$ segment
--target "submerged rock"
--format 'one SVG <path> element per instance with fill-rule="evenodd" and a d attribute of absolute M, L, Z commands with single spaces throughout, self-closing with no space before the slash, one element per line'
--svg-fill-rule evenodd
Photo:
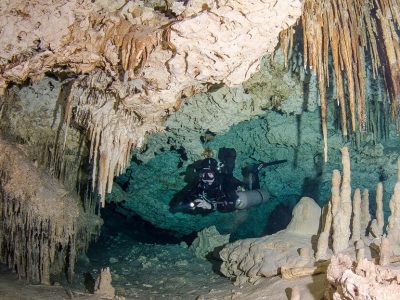
<path fill-rule="evenodd" d="M 213 226 L 204 229 L 200 232 L 199 232 L 197 237 L 189 248 L 189 250 L 193 252 L 195 256 L 205 259 L 208 254 L 212 253 L 215 249 L 220 247 L 224 245 L 229 242 L 230 234 L 225 235 L 221 235 L 218 231 L 215 226 Z"/>

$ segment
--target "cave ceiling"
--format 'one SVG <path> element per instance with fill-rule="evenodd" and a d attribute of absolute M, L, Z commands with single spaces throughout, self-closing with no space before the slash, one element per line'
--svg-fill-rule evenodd
<path fill-rule="evenodd" d="M 177 2 L 170 7 L 180 15 L 173 18 L 144 5 L 142 1 L 129 1 L 117 9 L 116 4 L 109 6 L 106 1 L 37 1 L 28 3 L 7 1 L 2 3 L 1 34 L 2 45 L 0 86 L 3 94 L 10 83 L 22 84 L 28 80 L 40 80 L 46 73 L 61 74 L 66 76 L 79 75 L 71 87 L 64 118 L 68 127 L 73 109 L 74 122 L 85 128 L 91 142 L 90 157 L 93 162 L 93 177 L 98 179 L 98 190 L 104 200 L 105 191 L 110 192 L 114 175 L 120 174 L 130 161 L 130 153 L 133 148 L 142 146 L 145 133 L 163 130 L 163 121 L 170 111 L 179 109 L 183 98 L 207 89 L 211 84 L 239 85 L 257 70 L 261 57 L 275 48 L 279 31 L 295 23 L 301 12 L 301 1 L 206 1 L 189 1 L 184 8 L 182 2 Z"/>
<path fill-rule="evenodd" d="M 382 77 L 383 93 L 388 92 L 386 98 L 379 95 L 380 103 L 388 103 L 385 108 L 394 118 L 397 114 L 399 71 L 399 1 L 368 1 L 362 6 L 353 1 L 340 2 L 341 7 L 334 1 L 240 1 L 236 0 L 212 1 L 91 1 L 43 0 L 39 1 L 3 1 L 0 5 L 0 69 L 1 107 L 5 107 L 7 95 L 20 93 L 15 88 L 37 82 L 49 81 L 65 94 L 60 101 L 59 132 L 64 148 L 71 132 L 78 144 L 81 138 L 74 130 L 82 131 L 89 140 L 88 153 L 92 166 L 90 175 L 104 206 L 106 193 L 111 192 L 114 176 L 123 173 L 130 163 L 132 150 L 144 148 L 147 134 L 166 130 L 174 132 L 175 146 L 179 147 L 185 138 L 188 142 L 186 151 L 191 159 L 198 158 L 203 147 L 196 136 L 204 130 L 226 134 L 230 127 L 243 121 L 263 115 L 266 110 L 273 108 L 285 114 L 298 114 L 304 110 L 313 111 L 320 105 L 325 160 L 327 156 L 329 127 L 336 120 L 326 121 L 329 114 L 327 95 L 333 95 L 335 90 L 342 122 L 339 127 L 345 136 L 358 130 L 363 131 L 375 125 L 367 122 L 373 108 L 364 102 L 368 97 L 368 89 L 361 86 L 369 78 Z M 293 54 L 295 33 L 290 27 L 297 24 L 302 15 L 305 60 Z M 281 48 L 277 64 L 265 56 L 274 52 L 279 42 Z M 291 72 L 284 72 L 282 65 L 288 64 L 288 55 L 292 58 Z M 179 135 L 181 124 L 186 124 L 185 134 Z M 337 24 L 347 24 L 351 30 L 344 29 Z M 201 116 L 193 121 L 193 110 Z M 329 66 L 333 67 L 335 76 L 330 73 Z M 312 69 L 316 76 L 304 71 Z M 352 36 L 360 43 L 350 42 Z M 54 83 L 49 77 L 58 78 Z M 221 112 L 216 119 L 215 111 Z"/>

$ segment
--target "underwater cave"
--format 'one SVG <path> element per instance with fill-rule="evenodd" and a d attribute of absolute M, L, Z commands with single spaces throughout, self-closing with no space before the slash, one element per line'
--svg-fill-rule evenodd
<path fill-rule="evenodd" d="M 187 0 L 99 1 L 40 0 L 33 2 L 14 1 L 0 4 L 0 277 L 0 299 L 365 299 L 399 299 L 400 295 L 400 146 L 399 142 L 400 60 L 400 4 L 398 0 L 340 1 Z"/>

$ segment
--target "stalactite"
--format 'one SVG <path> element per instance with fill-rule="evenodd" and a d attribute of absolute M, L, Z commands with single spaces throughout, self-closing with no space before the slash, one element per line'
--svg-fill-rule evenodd
<path fill-rule="evenodd" d="M 143 138 L 147 132 L 160 131 L 163 127 L 158 123 L 162 120 L 156 120 L 145 122 L 145 118 L 152 118 L 151 113 L 153 109 L 152 103 L 145 103 L 135 109 L 135 107 L 126 107 L 127 103 L 122 103 L 118 101 L 119 97 L 117 92 L 113 93 L 111 91 L 107 93 L 103 92 L 110 83 L 112 79 L 100 71 L 75 82 L 71 90 L 75 109 L 74 120 L 87 130 L 90 142 L 91 143 L 89 156 L 93 164 L 92 175 L 92 188 L 97 190 L 100 196 L 101 207 L 105 207 L 105 194 L 111 192 L 114 176 L 120 175 L 130 163 L 130 156 L 133 148 L 140 148 L 143 144 Z M 139 110 L 147 110 L 148 114 L 147 116 Z"/>
<path fill-rule="evenodd" d="M 293 38 L 294 31 L 293 27 L 289 27 L 289 28 L 280 32 L 279 37 L 279 42 L 280 48 L 282 52 L 284 60 L 284 66 L 286 67 L 288 66 L 288 62 L 291 57 L 291 55 L 293 50 L 293 46 L 294 36 Z"/>
<path fill-rule="evenodd" d="M 52 273 L 59 273 L 66 268 L 72 276 L 76 253 L 87 248 L 89 243 L 99 230 L 100 220 L 92 215 L 83 213 L 78 199 L 70 194 L 57 180 L 38 170 L 31 161 L 26 158 L 24 154 L 13 145 L 0 138 L 0 238 L 0 261 L 16 271 L 19 277 L 24 278 L 32 282 L 48 284 Z"/>
<path fill-rule="evenodd" d="M 305 68 L 308 64 L 316 72 L 319 83 L 319 88 L 321 103 L 321 117 L 325 154 L 327 154 L 326 107 L 326 85 L 329 81 L 328 62 L 328 52 L 330 47 L 334 74 L 336 81 L 336 96 L 340 107 L 342 132 L 344 136 L 348 135 L 347 116 L 347 109 L 350 114 L 349 120 L 351 131 L 362 131 L 366 129 L 365 101 L 366 53 L 368 52 L 371 62 L 374 79 L 379 74 L 384 76 L 386 87 L 389 93 L 390 107 L 393 119 L 398 115 L 398 103 L 400 95 L 400 65 L 399 26 L 400 22 L 398 1 L 386 0 L 370 0 L 362 3 L 356 0 L 326 0 L 322 1 L 306 0 L 303 5 L 302 21 L 304 37 L 304 60 Z M 344 89 L 347 81 L 346 94 Z"/>
<path fill-rule="evenodd" d="M 64 119 L 66 129 L 72 117 L 72 108 L 75 108 L 74 121 L 86 129 L 90 142 L 90 159 L 93 164 L 91 186 L 98 191 L 102 208 L 105 204 L 105 194 L 111 191 L 114 176 L 121 174 L 129 163 L 131 150 L 142 145 L 144 133 L 141 132 L 156 131 L 151 127 L 158 128 L 158 124 L 142 126 L 143 122 L 141 115 L 138 111 L 119 102 L 120 97 L 123 87 L 110 89 L 113 78 L 103 72 L 94 72 L 93 74 L 76 81 L 72 86 L 67 102 Z M 91 50 L 101 54 L 108 58 L 112 64 L 117 64 L 120 60 L 120 66 L 106 66 L 106 69 L 113 67 L 123 71 L 124 81 L 136 78 L 144 66 L 150 54 L 157 46 L 161 45 L 169 49 L 173 48 L 168 33 L 170 29 L 168 25 L 154 28 L 133 25 L 124 19 L 114 17 L 108 20 L 92 18 L 90 28 L 84 33 L 86 44 L 91 41 Z M 71 30 L 70 40 L 72 44 L 79 44 L 82 38 L 81 29 L 77 23 Z M 104 26 L 103 33 L 100 37 L 96 30 L 97 26 Z M 152 103 L 142 103 L 143 108 L 148 106 Z M 133 90 L 126 92 L 134 94 L 138 92 Z M 118 60 L 112 55 L 118 54 Z M 144 89 L 141 84 L 138 89 Z M 132 89 L 137 88 L 134 83 Z M 110 73 L 116 73 L 115 69 Z"/>
<path fill-rule="evenodd" d="M 16 88 L 10 89 L 4 97 L 1 97 L 4 102 L 4 114 L 0 117 L 2 125 L 0 131 L 6 135 L 10 134 L 15 136 L 24 141 L 21 146 L 30 158 L 34 161 L 36 166 L 44 167 L 55 177 L 71 191 L 75 191 L 77 187 L 80 188 L 87 183 L 87 179 L 82 177 L 82 173 L 83 159 L 86 158 L 85 135 L 77 130 L 69 127 L 71 116 L 71 106 L 67 96 L 72 82 L 68 81 L 59 91 L 58 97 L 53 114 L 40 114 L 40 121 L 41 125 L 37 125 L 35 118 L 37 112 L 33 113 L 25 107 L 24 102 L 28 101 L 24 95 L 24 88 L 21 92 Z M 18 109 L 18 122 L 11 121 L 10 118 L 15 118 L 16 114 L 16 109 Z M 36 91 L 40 84 L 32 87 L 33 91 L 38 92 Z M 38 127 L 36 130 L 32 131 L 30 126 Z M 46 119 L 51 120 L 52 117 L 52 123 L 47 123 Z M 21 105 L 23 107 L 20 112 Z M 38 111 L 42 110 L 38 107 Z"/>

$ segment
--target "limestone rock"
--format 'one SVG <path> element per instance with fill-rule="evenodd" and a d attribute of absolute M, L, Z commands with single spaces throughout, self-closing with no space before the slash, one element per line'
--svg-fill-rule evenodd
<path fill-rule="evenodd" d="M 47 77 L 36 83 L 19 88 L 15 86 L 9 89 L 5 95 L 0 96 L 0 100 L 3 104 L 1 109 L 0 122 L 0 132 L 14 141 L 18 142 L 20 147 L 27 155 L 33 161 L 40 167 L 46 167 L 50 174 L 58 179 L 71 191 L 75 191 L 77 186 L 87 185 L 87 181 L 82 179 L 87 178 L 89 174 L 82 167 L 90 151 L 83 142 L 85 136 L 78 129 L 64 126 L 65 102 L 72 81 L 66 81 L 62 83 L 54 79 Z"/>
<path fill-rule="evenodd" d="M 77 74 L 95 73 L 79 79 L 74 83 L 68 105 L 77 109 L 77 122 L 87 131 L 91 144 L 91 158 L 94 162 L 93 177 L 97 182 L 103 205 L 105 193 L 110 191 L 112 178 L 125 170 L 132 149 L 143 145 L 144 136 L 150 132 L 163 129 L 160 125 L 170 110 L 179 109 L 182 96 L 190 96 L 206 89 L 213 84 L 238 85 L 251 76 L 259 67 L 261 58 L 266 52 L 272 52 L 277 43 L 278 33 L 295 22 L 301 11 L 301 2 L 297 0 L 288 1 L 232 0 L 202 3 L 202 10 L 190 17 L 172 20 L 157 12 L 133 7 L 130 2 L 119 11 L 106 11 L 103 0 L 100 7 L 87 0 L 75 2 L 64 0 L 57 0 L 59 9 L 51 11 L 55 1 L 40 0 L 24 4 L 17 2 L 10 8 L 4 3 L 0 11 L 7 16 L 0 25 L 4 48 L 0 48 L 0 68 L 4 70 L 0 76 L 0 89 L 3 93 L 10 82 L 21 83 L 29 79 L 36 80 L 43 77 L 45 72 L 69 72 Z M 23 28 L 47 27 L 50 32 L 44 31 L 38 38 L 34 31 Z M 36 10 L 41 7 L 46 8 L 46 13 L 56 19 L 48 20 Z M 201 2 L 190 1 L 187 9 L 197 7 Z M 67 110 L 65 122 L 69 125 L 71 114 Z M 106 70 L 101 75 L 96 69 Z"/>
<path fill-rule="evenodd" d="M 293 233 L 310 235 L 314 235 L 318 233 L 319 225 L 321 214 L 321 209 L 318 205 L 312 198 L 306 197 L 302 197 L 298 203 L 293 210 L 292 216 L 293 216 L 291 221 L 287 227 L 286 230 Z"/>
<path fill-rule="evenodd" d="M 195 256 L 205 259 L 208 254 L 213 252 L 217 248 L 222 246 L 228 243 L 230 236 L 229 234 L 225 235 L 221 235 L 218 231 L 214 225 L 210 227 L 205 229 L 199 232 L 197 238 L 193 242 L 189 248 L 189 250 L 193 252 Z"/>
<path fill-rule="evenodd" d="M 368 231 L 368 227 L 370 223 L 371 219 L 371 217 L 369 211 L 369 193 L 368 189 L 364 189 L 362 195 L 361 215 L 361 232 L 362 236 L 363 236 L 367 235 Z"/>
<path fill-rule="evenodd" d="M 114 299 L 115 295 L 115 290 L 113 286 L 111 285 L 112 279 L 110 269 L 111 268 L 107 267 L 101 270 L 101 272 L 96 280 L 95 287 L 95 294 L 102 298 L 103 299 Z"/>
<path fill-rule="evenodd" d="M 60 272 L 65 269 L 71 278 L 74 271 L 75 256 L 87 249 L 88 245 L 98 232 L 102 222 L 98 217 L 84 212 L 79 200 L 54 178 L 35 166 L 33 162 L 29 160 L 25 154 L 12 143 L 0 138 L 0 205 L 2 209 L 0 213 L 0 246 L 1 250 L 0 261 L 5 263 L 21 277 L 35 283 L 50 284 L 50 272 Z"/>
<path fill-rule="evenodd" d="M 385 268 L 376 265 L 372 262 L 365 259 L 361 260 L 354 268 L 352 259 L 348 256 L 340 254 L 332 257 L 331 262 L 328 268 L 327 278 L 329 282 L 329 287 L 325 294 L 327 299 L 360 299 L 381 300 L 379 299 L 392 300 L 399 299 L 400 295 L 400 290 L 399 271 L 394 268 Z"/>
<path fill-rule="evenodd" d="M 334 252 L 336 253 L 347 248 L 349 243 L 350 236 L 351 230 L 350 228 L 352 211 L 351 190 L 351 182 L 350 159 L 349 152 L 347 147 L 343 147 L 341 150 L 342 156 L 342 162 L 343 172 L 340 190 L 340 198 L 341 200 L 338 212 L 338 214 L 333 217 L 338 219 L 337 226 L 333 229 L 338 231 L 338 235 L 336 235 L 336 239 L 334 241 Z"/>
<path fill-rule="evenodd" d="M 313 235 L 317 235 L 321 211 L 319 207 L 311 198 L 303 197 L 294 209 L 292 221 L 286 229 L 272 235 L 256 239 L 250 239 L 240 240 L 226 246 L 220 251 L 220 256 L 223 262 L 221 266 L 221 272 L 226 276 L 235 279 L 237 285 L 247 281 L 253 282 L 261 277 L 271 277 L 277 275 L 282 265 L 286 268 L 295 267 L 302 267 L 312 262 L 311 254 L 307 257 L 299 255 L 308 252 L 304 250 L 299 253 L 297 249 L 307 249 L 311 248 Z"/>
<path fill-rule="evenodd" d="M 361 236 L 361 193 L 360 189 L 356 189 L 354 193 L 353 200 L 353 208 L 352 213 L 353 211 L 352 220 L 352 234 L 351 238 L 353 242 L 360 240 Z M 364 233 L 363 236 L 365 235 Z"/>
<path fill-rule="evenodd" d="M 387 232 L 387 237 L 390 241 L 391 249 L 394 255 L 400 255 L 400 233 L 399 229 L 400 221 L 400 181 L 397 181 L 392 195 L 389 203 L 391 214 L 388 219 Z"/>
<path fill-rule="evenodd" d="M 332 213 L 331 208 L 332 202 L 329 201 L 323 210 L 324 213 L 320 216 L 325 218 L 324 219 L 324 224 L 323 231 L 319 234 L 317 246 L 317 251 L 315 255 L 315 257 L 317 261 L 322 260 L 324 260 L 328 258 L 329 239 L 332 225 Z"/>

